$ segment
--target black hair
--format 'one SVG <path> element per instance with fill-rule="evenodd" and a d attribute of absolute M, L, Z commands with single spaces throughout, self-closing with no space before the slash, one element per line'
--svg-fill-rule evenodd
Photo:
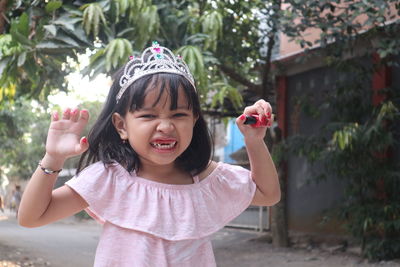
<path fill-rule="evenodd" d="M 87 166 L 98 161 L 102 161 L 105 166 L 117 162 L 129 172 L 140 170 L 140 160 L 137 154 L 128 142 L 123 143 L 112 122 L 112 115 L 117 111 L 123 118 L 128 112 L 132 112 L 141 108 L 147 93 L 152 88 L 156 88 L 160 91 L 155 106 L 164 92 L 168 92 L 171 102 L 170 110 L 175 110 L 177 106 L 179 88 L 183 88 L 188 104 L 188 108 L 192 110 L 194 117 L 198 118 L 194 126 L 192 139 L 190 144 L 186 150 L 176 159 L 177 166 L 183 170 L 188 172 L 195 176 L 207 168 L 213 153 L 213 148 L 211 136 L 205 120 L 202 114 L 198 95 L 195 88 L 187 79 L 180 75 L 168 73 L 160 73 L 149 75 L 142 77 L 129 86 L 117 103 L 116 96 L 121 88 L 119 82 L 123 69 L 120 69 L 114 76 L 112 85 L 102 111 L 88 134 L 89 149 L 83 153 L 79 161 L 77 173 Z"/>

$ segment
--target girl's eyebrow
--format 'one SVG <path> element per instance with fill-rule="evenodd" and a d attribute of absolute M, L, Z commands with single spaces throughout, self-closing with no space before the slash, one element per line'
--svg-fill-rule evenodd
<path fill-rule="evenodd" d="M 179 106 L 175 109 L 184 110 L 189 110 L 191 109 L 187 106 Z"/>
<path fill-rule="evenodd" d="M 154 107 L 143 107 L 137 110 L 138 111 L 152 111 L 157 109 Z M 191 109 L 187 107 L 189 106 L 177 106 L 175 110 L 189 110 Z"/>

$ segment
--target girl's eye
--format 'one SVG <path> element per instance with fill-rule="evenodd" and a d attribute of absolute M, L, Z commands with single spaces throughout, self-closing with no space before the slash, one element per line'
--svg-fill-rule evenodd
<path fill-rule="evenodd" d="M 173 115 L 175 116 L 173 117 L 184 117 L 188 115 L 184 113 L 177 113 Z"/>
<path fill-rule="evenodd" d="M 148 114 L 145 114 L 143 115 L 138 116 L 141 118 L 154 118 L 155 116 L 156 115 Z"/>

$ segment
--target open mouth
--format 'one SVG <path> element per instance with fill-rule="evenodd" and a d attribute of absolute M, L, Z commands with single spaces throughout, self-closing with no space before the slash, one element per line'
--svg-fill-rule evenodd
<path fill-rule="evenodd" d="M 177 143 L 178 142 L 175 141 L 171 142 L 152 142 L 149 144 L 153 147 L 157 149 L 166 150 L 171 149 L 175 147 Z"/>

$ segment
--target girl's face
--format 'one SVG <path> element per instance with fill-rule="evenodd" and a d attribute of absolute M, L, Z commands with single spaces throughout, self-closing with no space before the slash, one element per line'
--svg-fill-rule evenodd
<path fill-rule="evenodd" d="M 139 156 L 140 162 L 142 167 L 165 165 L 173 165 L 174 161 L 186 150 L 191 142 L 193 133 L 193 129 L 197 119 L 195 118 L 191 109 L 188 109 L 188 103 L 182 88 L 179 88 L 177 105 L 177 109 L 173 110 L 170 109 L 171 101 L 168 90 L 164 90 L 160 97 L 159 89 L 150 89 L 144 100 L 143 106 L 139 109 L 132 112 L 128 112 L 124 118 L 119 113 L 114 113 L 113 118 L 114 125 L 121 138 L 128 141 L 131 146 Z"/>

